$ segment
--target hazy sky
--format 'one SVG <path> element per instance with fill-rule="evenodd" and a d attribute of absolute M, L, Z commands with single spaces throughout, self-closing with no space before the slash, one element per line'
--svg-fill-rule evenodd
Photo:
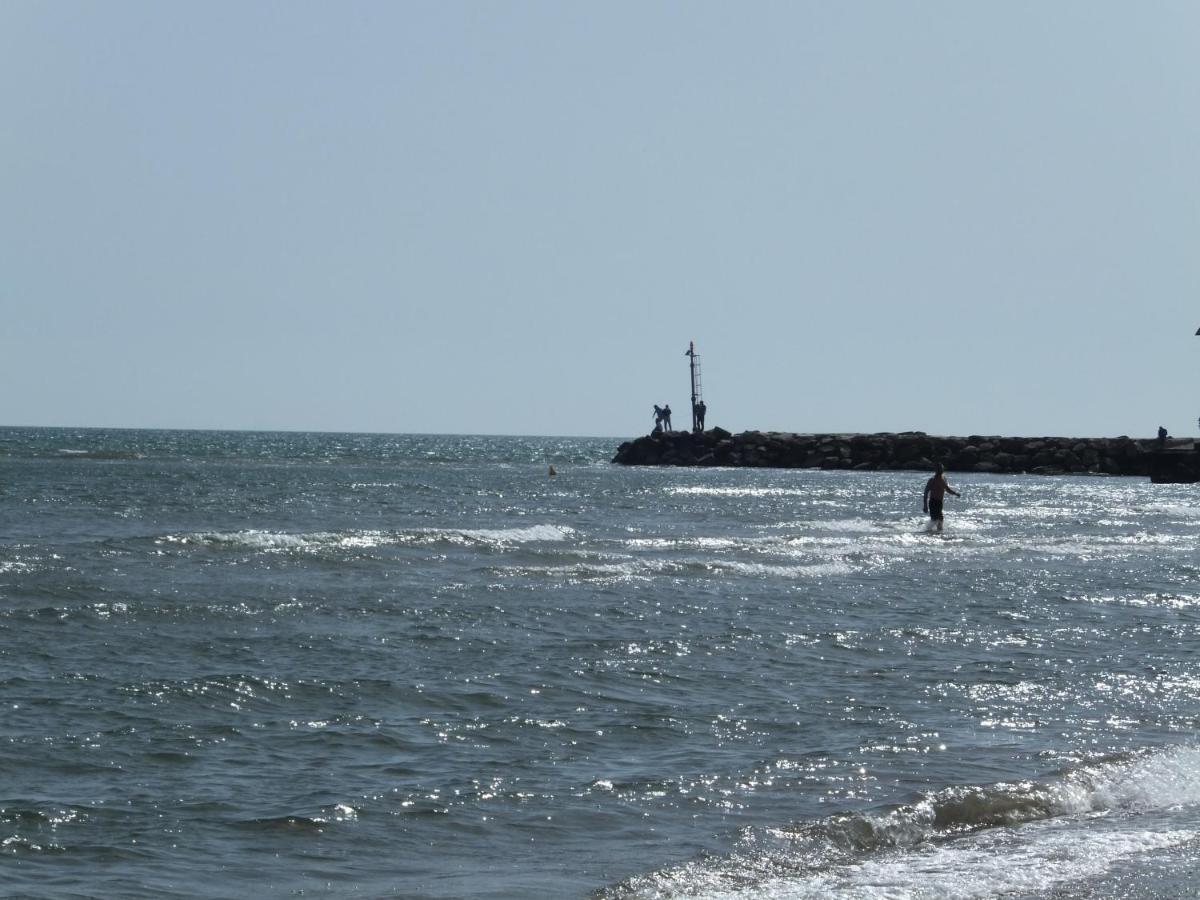
<path fill-rule="evenodd" d="M 710 425 L 746 429 L 1096 435 L 1196 434 L 1200 391 L 1200 7 L 1196 2 L 557 2 L 4 2 L 0 19 L 0 424 L 500 433 L 633 436 L 651 428 L 652 403 L 671 403 L 677 426 L 688 421 L 687 341 L 701 354 Z"/>

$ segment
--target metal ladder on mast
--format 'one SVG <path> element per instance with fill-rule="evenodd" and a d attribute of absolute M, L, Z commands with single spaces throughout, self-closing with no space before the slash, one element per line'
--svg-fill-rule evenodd
<path fill-rule="evenodd" d="M 685 353 L 689 358 L 690 379 L 691 387 L 692 427 L 693 432 L 700 430 L 696 408 L 698 403 L 703 401 L 700 356 L 694 351 L 694 340 L 689 345 L 689 350 Z"/>

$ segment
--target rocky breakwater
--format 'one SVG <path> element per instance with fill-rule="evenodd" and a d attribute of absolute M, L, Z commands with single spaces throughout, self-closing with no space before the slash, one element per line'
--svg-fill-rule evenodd
<path fill-rule="evenodd" d="M 701 433 L 671 432 L 648 435 L 620 445 L 613 462 L 628 465 L 715 466 L 873 470 L 930 470 L 940 461 L 949 471 L 1040 475 L 1095 474 L 1143 476 L 1164 482 L 1194 482 L 1200 479 L 1200 457 L 1190 441 L 1171 440 L 1162 446 L 1155 440 L 1137 440 L 1129 437 L 1101 438 L 967 436 L 962 437 L 935 436 L 920 432 L 857 434 L 806 434 L 751 431 L 735 434 L 716 428 Z"/>

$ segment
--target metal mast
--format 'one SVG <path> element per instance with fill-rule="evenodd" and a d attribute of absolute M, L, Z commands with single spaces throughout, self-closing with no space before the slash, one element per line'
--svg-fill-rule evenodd
<path fill-rule="evenodd" d="M 693 432 L 699 431 L 699 422 L 697 410 L 697 404 L 702 400 L 702 389 L 699 356 L 694 349 L 694 341 L 689 341 L 689 350 L 685 353 L 689 358 L 691 393 L 692 421 L 692 428 Z"/>

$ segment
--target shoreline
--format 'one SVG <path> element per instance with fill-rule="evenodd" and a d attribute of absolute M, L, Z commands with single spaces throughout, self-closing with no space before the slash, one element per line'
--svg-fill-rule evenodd
<path fill-rule="evenodd" d="M 865 471 L 930 470 L 940 461 L 948 471 L 999 474 L 1147 476 L 1155 483 L 1192 483 L 1200 481 L 1200 451 L 1191 438 L 1137 439 L 1126 436 L 1110 438 L 967 436 L 937 436 L 918 431 L 894 433 L 805 433 L 746 431 L 735 435 L 718 427 L 701 433 L 677 431 L 646 435 L 620 444 L 612 463 L 627 465 L 642 465 L 836 469 Z"/>

